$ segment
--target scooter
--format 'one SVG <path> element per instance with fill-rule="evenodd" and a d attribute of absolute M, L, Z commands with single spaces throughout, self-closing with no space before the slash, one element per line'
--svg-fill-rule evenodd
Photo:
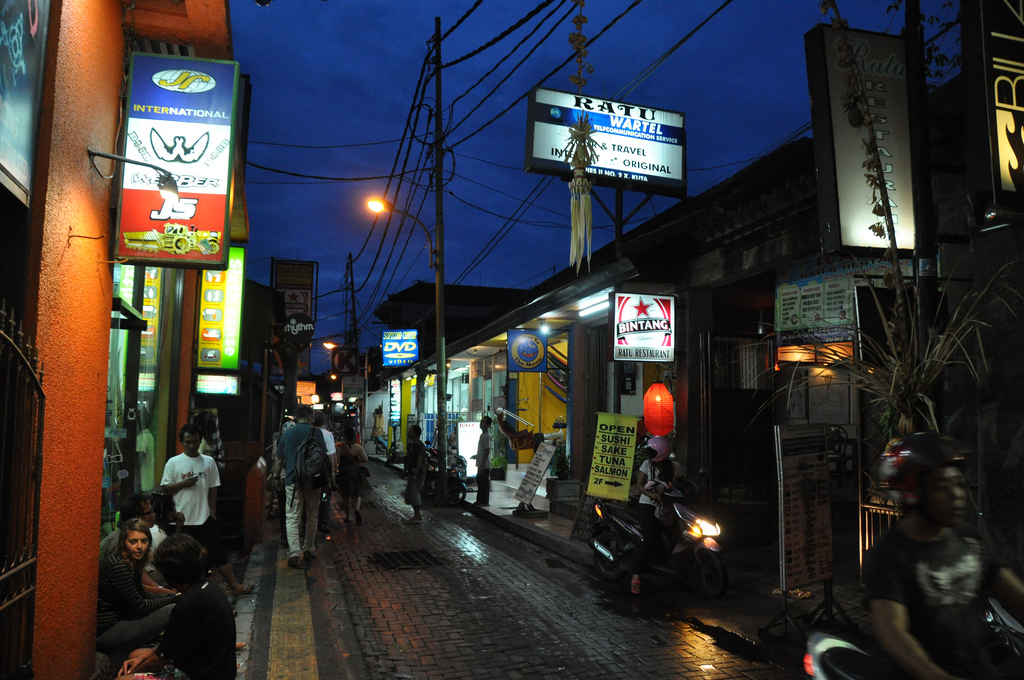
<path fill-rule="evenodd" d="M 725 593 L 728 586 L 728 575 L 720 546 L 714 538 L 720 535 L 721 530 L 718 524 L 697 514 L 690 505 L 689 499 L 697 493 L 693 483 L 687 482 L 679 489 L 668 490 L 662 496 L 662 503 L 669 503 L 677 521 L 665 530 L 669 537 L 670 559 L 652 562 L 650 570 L 669 576 L 675 576 L 688 583 L 704 594 L 717 597 Z M 594 504 L 597 517 L 589 544 L 594 552 L 595 567 L 605 580 L 617 580 L 626 574 L 635 572 L 638 547 L 643 543 L 639 517 L 632 512 L 598 498 Z"/>
<path fill-rule="evenodd" d="M 465 498 L 467 490 L 466 478 L 467 462 L 462 456 L 449 452 L 449 459 L 446 489 L 446 500 L 448 505 L 459 505 Z M 435 448 L 427 448 L 427 477 L 422 494 L 426 498 L 433 497 L 436 491 L 437 483 L 437 475 L 438 453 Z"/>
<path fill-rule="evenodd" d="M 804 670 L 807 676 L 816 680 L 870 680 L 878 675 L 878 661 L 866 652 L 850 642 L 826 633 L 816 631 L 809 634 L 804 660 Z M 984 616 L 993 634 L 990 653 L 993 662 L 999 665 L 1013 656 L 1024 657 L 1024 627 L 993 598 L 989 598 L 989 605 Z"/>
<path fill-rule="evenodd" d="M 388 449 L 388 445 L 387 438 L 382 435 L 378 435 L 374 437 L 375 453 L 378 456 L 384 456 Z"/>

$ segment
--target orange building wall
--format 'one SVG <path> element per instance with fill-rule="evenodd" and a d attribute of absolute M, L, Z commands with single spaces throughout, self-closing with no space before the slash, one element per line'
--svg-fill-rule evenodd
<path fill-rule="evenodd" d="M 41 120 L 38 172 L 33 200 L 33 225 L 43 224 L 35 229 L 38 284 L 38 296 L 28 301 L 29 315 L 34 315 L 38 344 L 43 365 L 46 401 L 39 525 L 40 531 L 34 641 L 34 665 L 37 678 L 89 677 L 95 668 L 95 624 L 100 498 L 112 281 L 109 248 L 111 182 L 90 171 L 86 148 L 109 151 L 114 147 L 124 40 L 120 27 L 120 4 L 107 2 L 66 2 L 53 5 L 49 40 L 47 78 L 52 85 Z"/>

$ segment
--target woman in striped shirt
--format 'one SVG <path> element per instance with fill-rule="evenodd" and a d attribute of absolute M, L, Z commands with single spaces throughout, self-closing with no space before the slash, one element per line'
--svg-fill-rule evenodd
<path fill-rule="evenodd" d="M 142 585 L 142 574 L 150 555 L 151 531 L 141 518 L 134 518 L 127 521 L 121 529 L 116 548 L 100 568 L 98 594 L 97 625 L 97 651 L 113 655 L 125 655 L 136 648 L 147 645 L 163 631 L 178 594 L 153 595 L 145 592 Z"/>

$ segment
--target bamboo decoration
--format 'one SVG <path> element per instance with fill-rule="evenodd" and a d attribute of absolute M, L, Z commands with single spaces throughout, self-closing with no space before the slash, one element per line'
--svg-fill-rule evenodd
<path fill-rule="evenodd" d="M 571 166 L 573 173 L 569 186 L 570 190 L 571 225 L 570 265 L 575 265 L 578 273 L 583 260 L 584 250 L 589 264 L 591 254 L 592 214 L 590 193 L 591 184 L 586 174 L 586 168 L 597 161 L 597 143 L 592 137 L 593 127 L 585 111 L 569 129 L 569 139 L 563 151 L 563 156 Z M 583 76 L 584 70 L 590 75 L 594 68 L 584 60 L 588 53 L 582 29 L 587 20 L 582 11 L 586 0 L 572 0 L 579 9 L 577 16 L 572 20 L 576 30 L 569 35 L 569 42 L 576 54 L 577 72 L 569 78 L 581 95 L 586 80 Z"/>

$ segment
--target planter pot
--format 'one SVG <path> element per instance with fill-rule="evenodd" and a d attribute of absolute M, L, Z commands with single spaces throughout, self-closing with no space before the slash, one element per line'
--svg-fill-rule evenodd
<path fill-rule="evenodd" d="M 490 468 L 490 479 L 502 481 L 506 479 L 506 469 Z"/>
<path fill-rule="evenodd" d="M 555 478 L 547 478 L 546 483 L 546 496 L 549 502 L 568 502 L 575 503 L 579 501 L 581 496 L 581 484 L 580 480 L 570 479 L 562 480 Z"/>

